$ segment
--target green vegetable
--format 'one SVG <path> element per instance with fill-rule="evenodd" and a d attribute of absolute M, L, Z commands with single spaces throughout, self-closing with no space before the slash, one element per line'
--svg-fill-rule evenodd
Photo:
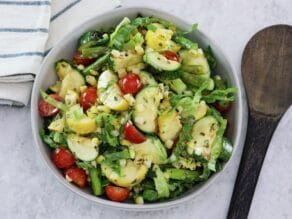
<path fill-rule="evenodd" d="M 208 164 L 208 168 L 213 171 L 216 172 L 216 164 L 217 160 L 220 155 L 222 151 L 222 139 L 226 126 L 226 122 L 224 122 L 220 127 L 218 131 L 217 130 L 217 134 L 212 146 L 211 151 L 211 158 Z M 223 134 L 222 132 L 223 130 Z"/>
<path fill-rule="evenodd" d="M 107 51 L 108 50 L 107 47 L 100 46 L 96 46 L 98 47 L 85 48 L 84 47 L 81 51 L 82 56 L 86 58 L 96 58 L 100 56 L 101 55 L 105 54 Z"/>
<path fill-rule="evenodd" d="M 151 202 L 153 202 L 159 199 L 158 193 L 154 190 L 148 189 L 143 191 L 143 196 L 144 200 Z"/>
<path fill-rule="evenodd" d="M 139 17 L 135 18 L 132 22 L 132 24 L 136 26 L 137 27 L 145 27 L 151 23 L 152 22 L 150 17 Z"/>
<path fill-rule="evenodd" d="M 187 87 L 185 83 L 179 78 L 171 80 L 162 79 L 160 81 L 169 86 L 169 88 L 178 94 L 182 94 L 183 92 L 187 90 Z"/>
<path fill-rule="evenodd" d="M 200 102 L 202 95 L 201 93 L 206 89 L 208 85 L 209 84 L 206 80 L 196 92 L 194 96 L 195 97 L 191 97 L 183 95 L 173 95 L 170 100 L 171 104 L 175 107 L 181 110 L 181 116 L 184 118 L 190 117 L 194 117 L 196 120 L 205 115 L 207 109 L 207 105 L 203 102 Z"/>
<path fill-rule="evenodd" d="M 212 71 L 213 70 L 215 69 L 217 65 L 217 61 L 215 57 L 212 49 L 210 45 L 204 50 L 204 52 L 205 56 Z"/>
<path fill-rule="evenodd" d="M 217 101 L 234 101 L 235 99 L 234 93 L 237 91 L 237 88 L 233 87 L 234 88 L 228 88 L 224 90 L 215 90 L 208 94 L 202 97 L 202 99 L 206 101 L 208 103 L 213 103 Z"/>
<path fill-rule="evenodd" d="M 179 62 L 171 60 L 169 60 L 164 56 L 158 52 L 154 51 L 146 51 L 144 56 L 143 58 L 146 63 L 150 65 L 158 71 L 162 71 L 171 72 L 175 71 L 179 69 L 181 65 Z"/>
<path fill-rule="evenodd" d="M 222 150 L 219 156 L 219 159 L 224 160 L 222 161 L 227 162 L 230 158 L 232 154 L 233 148 L 231 142 L 225 137 L 223 137 L 222 142 Z"/>
<path fill-rule="evenodd" d="M 65 104 L 61 102 L 56 100 L 50 96 L 42 90 L 40 90 L 41 97 L 42 97 L 44 101 L 61 110 L 65 112 L 66 110 L 67 112 L 68 108 Z"/>
<path fill-rule="evenodd" d="M 188 118 L 184 124 L 183 125 L 182 129 L 180 133 L 178 142 L 177 143 L 175 148 L 174 149 L 170 158 L 172 158 L 175 160 L 177 160 L 179 156 L 185 152 L 186 145 L 187 141 L 188 143 L 192 138 L 191 134 L 194 121 L 192 118 Z"/>
<path fill-rule="evenodd" d="M 80 52 L 84 49 L 86 48 L 90 48 L 90 47 L 106 45 L 109 41 L 109 35 L 105 33 L 105 34 L 102 35 L 102 38 L 96 38 L 92 39 L 88 38 L 87 41 L 85 39 L 82 44 L 81 42 L 78 49 L 79 53 Z"/>
<path fill-rule="evenodd" d="M 76 163 L 77 166 L 83 169 L 88 170 L 92 168 L 93 168 L 93 166 L 90 162 L 86 161 L 81 161 L 77 160 Z"/>
<path fill-rule="evenodd" d="M 156 73 L 155 76 L 158 80 L 169 80 L 178 79 L 182 76 L 183 72 L 182 73 L 181 69 L 178 69 L 174 71 L 165 71 L 157 72 L 157 70 L 155 70 L 151 71 Z"/>
<path fill-rule="evenodd" d="M 212 90 L 214 88 L 214 84 L 213 80 L 204 76 L 192 74 L 187 72 L 183 72 L 181 76 L 182 80 L 187 84 L 195 87 L 199 87 L 206 81 L 208 81 L 208 85 L 207 89 L 210 90 Z"/>
<path fill-rule="evenodd" d="M 123 48 L 124 50 L 128 50 L 135 49 L 136 46 L 140 46 L 144 43 L 144 39 L 143 35 L 139 32 L 137 32 L 129 41 L 124 44 Z"/>
<path fill-rule="evenodd" d="M 223 80 L 221 76 L 217 75 L 213 77 L 213 78 L 215 85 L 215 89 L 221 90 L 225 90 L 227 88 L 227 84 L 226 81 Z"/>
<path fill-rule="evenodd" d="M 135 151 L 135 157 L 138 159 L 144 159 L 144 157 L 147 157 L 147 159 L 151 160 L 152 163 L 157 164 L 161 164 L 166 163 L 167 159 L 167 154 L 166 150 L 164 146 L 161 142 L 159 138 L 152 136 L 147 136 L 147 139 L 143 142 L 139 144 L 133 144 L 129 147 Z"/>
<path fill-rule="evenodd" d="M 128 150 L 123 150 L 123 151 L 111 153 L 110 154 L 106 154 L 105 157 L 106 161 L 111 162 L 123 159 L 130 159 L 130 155 Z"/>
<path fill-rule="evenodd" d="M 108 52 L 106 53 L 102 56 L 103 57 L 98 58 L 95 62 L 90 65 L 83 70 L 83 74 L 86 75 L 90 73 L 92 71 L 96 71 L 98 70 L 107 62 L 110 55 L 110 53 Z"/>
<path fill-rule="evenodd" d="M 124 18 L 121 22 L 116 28 L 114 32 L 110 35 L 110 38 L 109 47 L 111 47 L 115 48 L 119 50 L 123 48 L 125 42 L 127 42 L 130 38 L 131 34 L 136 28 L 135 26 L 130 24 L 131 23 L 129 19 L 128 18 Z"/>
<path fill-rule="evenodd" d="M 90 168 L 89 171 L 89 176 L 91 184 L 91 185 L 93 192 L 94 195 L 99 196 L 102 194 L 102 189 L 100 175 L 100 171 L 99 173 L 98 169 L 94 168 Z"/>
<path fill-rule="evenodd" d="M 180 169 L 173 168 L 169 168 L 167 169 L 166 170 L 167 175 L 168 174 L 170 179 L 180 180 L 193 182 L 196 181 L 201 181 L 199 172 L 190 170 Z"/>
<path fill-rule="evenodd" d="M 174 41 L 182 46 L 183 48 L 188 49 L 198 49 L 198 44 L 186 38 L 182 35 L 174 35 L 173 38 Z"/>
<path fill-rule="evenodd" d="M 208 179 L 211 174 L 211 172 L 209 168 L 208 167 L 208 163 L 203 163 L 203 171 L 201 175 L 200 176 L 200 177 L 202 180 L 203 181 Z"/>
<path fill-rule="evenodd" d="M 52 148 L 58 148 L 59 146 L 66 147 L 67 147 L 67 136 L 63 133 L 53 132 L 55 131 L 46 132 L 46 130 L 45 129 L 41 129 L 39 132 L 39 134 L 42 140 Z"/>
<path fill-rule="evenodd" d="M 170 193 L 169 188 L 169 186 L 165 177 L 162 171 L 161 170 L 158 165 L 155 165 L 153 168 L 156 174 L 156 177 L 153 178 L 155 186 L 156 191 L 157 191 L 159 199 L 160 198 L 165 198 L 169 197 Z"/>
<path fill-rule="evenodd" d="M 97 116 L 96 118 L 96 122 L 99 123 L 102 121 L 103 126 L 102 131 L 100 137 L 103 142 L 108 144 L 112 146 L 117 146 L 119 143 L 118 135 L 115 135 L 114 131 L 117 131 L 118 119 L 115 115 L 109 114 L 101 114 L 101 116 Z"/>

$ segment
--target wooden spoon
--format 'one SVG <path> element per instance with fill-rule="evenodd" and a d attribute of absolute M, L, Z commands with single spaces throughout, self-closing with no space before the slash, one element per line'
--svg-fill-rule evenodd
<path fill-rule="evenodd" d="M 243 54 L 242 63 L 242 73 L 249 103 L 249 116 L 246 140 L 234 190 L 229 209 L 228 218 L 236 219 L 247 218 L 250 206 L 264 158 L 270 141 L 274 131 L 282 115 L 292 103 L 292 26 L 284 25 L 276 25 L 264 29 L 254 35 L 247 45 Z"/>

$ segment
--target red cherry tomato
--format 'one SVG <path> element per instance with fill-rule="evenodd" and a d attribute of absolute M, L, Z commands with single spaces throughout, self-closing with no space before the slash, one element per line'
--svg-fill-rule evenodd
<path fill-rule="evenodd" d="M 58 148 L 53 152 L 52 157 L 53 162 L 58 168 L 65 169 L 71 167 L 75 162 L 75 158 L 73 154 L 68 150 L 64 148 Z"/>
<path fill-rule="evenodd" d="M 216 102 L 212 105 L 221 113 L 225 113 L 229 111 L 231 104 L 229 102 L 225 103 Z"/>
<path fill-rule="evenodd" d="M 122 202 L 129 198 L 129 190 L 121 187 L 113 186 L 108 185 L 108 186 L 105 187 L 105 191 L 107 196 L 110 200 L 118 202 Z"/>
<path fill-rule="evenodd" d="M 96 60 L 91 58 L 86 58 L 82 56 L 78 51 L 77 54 L 76 52 L 73 58 L 75 64 L 80 65 L 80 64 L 86 66 L 87 66 L 91 64 Z"/>
<path fill-rule="evenodd" d="M 125 139 L 126 139 L 132 142 L 133 143 L 139 144 L 140 143 L 144 142 L 146 139 L 144 135 L 135 128 L 135 126 L 134 126 L 129 122 L 127 122 L 124 128 L 124 133 Z"/>
<path fill-rule="evenodd" d="M 43 117 L 49 117 L 54 116 L 59 113 L 60 110 L 57 108 L 51 105 L 42 99 L 41 99 L 38 104 L 38 106 L 39 114 Z M 48 96 L 50 96 L 56 100 L 58 101 L 62 101 L 62 98 L 57 94 L 51 94 Z"/>
<path fill-rule="evenodd" d="M 177 54 L 173 52 L 169 51 L 166 51 L 162 54 L 169 60 L 175 61 L 179 62 L 179 58 Z"/>
<path fill-rule="evenodd" d="M 138 75 L 133 73 L 129 73 L 119 81 L 119 84 L 121 89 L 123 93 L 128 94 L 135 94 L 142 88 L 142 84 Z"/>
<path fill-rule="evenodd" d="M 74 166 L 71 167 L 65 171 L 65 175 L 67 179 L 68 179 L 78 186 L 82 188 L 84 188 L 86 186 L 87 182 L 87 176 L 86 172 L 82 169 L 78 167 Z"/>
<path fill-rule="evenodd" d="M 84 108 L 82 109 L 86 110 L 96 103 L 97 99 L 97 92 L 96 88 L 92 87 L 88 87 L 81 95 L 80 100 L 79 99 L 80 105 Z"/>

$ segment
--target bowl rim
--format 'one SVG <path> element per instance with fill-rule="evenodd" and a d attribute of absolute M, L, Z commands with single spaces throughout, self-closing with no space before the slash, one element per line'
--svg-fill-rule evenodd
<path fill-rule="evenodd" d="M 213 183 L 214 183 L 230 164 L 238 150 L 243 148 L 239 146 L 244 143 L 246 134 L 247 120 L 247 108 L 245 90 L 239 74 L 237 74 L 235 69 L 224 53 L 220 46 L 217 45 L 213 40 L 200 30 L 195 30 L 204 38 L 208 39 L 209 42 L 216 47 L 218 51 L 222 54 L 221 61 L 223 58 L 232 72 L 230 73 L 234 78 L 234 82 L 238 89 L 237 93 L 238 101 L 238 113 L 234 116 L 238 116 L 237 125 L 237 133 L 234 144 L 234 149 L 231 157 L 220 172 L 215 173 L 211 178 L 204 182 L 201 188 L 183 197 L 167 201 L 141 205 L 130 203 L 123 203 L 115 202 L 101 198 L 85 193 L 80 189 L 66 181 L 64 177 L 57 173 L 50 164 L 52 164 L 51 160 L 46 159 L 44 150 L 41 150 L 42 145 L 40 143 L 39 131 L 36 127 L 38 114 L 37 109 L 37 105 L 39 94 L 38 86 L 42 78 L 42 70 L 46 64 L 48 59 L 55 49 L 64 42 L 65 42 L 70 35 L 81 26 L 87 26 L 92 22 L 103 16 L 112 13 L 121 13 L 129 11 L 143 12 L 143 10 L 151 11 L 155 14 L 162 14 L 166 16 L 169 16 L 181 23 L 183 23 L 187 26 L 191 27 L 192 25 L 188 22 L 186 20 L 162 10 L 151 7 L 141 6 L 133 6 L 127 7 L 121 6 L 123 7 L 118 7 L 89 19 L 74 28 L 66 34 L 63 38 L 59 40 L 47 55 L 43 61 L 36 76 L 31 95 L 31 125 L 35 148 L 41 156 L 41 158 L 49 170 L 58 180 L 62 184 L 71 191 L 86 199 L 101 205 L 103 207 L 124 210 L 138 211 L 157 210 L 169 208 L 179 205 L 188 201 L 190 201 L 203 192 Z"/>

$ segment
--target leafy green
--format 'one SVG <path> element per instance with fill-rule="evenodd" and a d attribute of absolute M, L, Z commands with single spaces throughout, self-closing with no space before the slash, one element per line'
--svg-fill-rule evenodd
<path fill-rule="evenodd" d="M 143 35 L 139 32 L 137 32 L 134 36 L 130 38 L 130 40 L 123 45 L 123 49 L 126 50 L 136 49 L 135 48 L 135 47 L 143 44 L 144 43 L 144 39 Z"/>
<path fill-rule="evenodd" d="M 228 88 L 223 90 L 215 90 L 208 94 L 202 97 L 202 99 L 206 101 L 208 103 L 213 103 L 217 101 L 234 101 L 235 99 L 234 93 L 237 91 L 237 88 L 233 87 L 232 88 Z"/>
<path fill-rule="evenodd" d="M 138 17 L 136 18 L 131 22 L 134 26 L 139 27 L 145 27 L 151 23 L 152 22 L 150 17 Z"/>
<path fill-rule="evenodd" d="M 128 150 L 127 149 L 119 152 L 116 152 L 108 154 L 105 155 L 105 159 L 110 162 L 119 160 L 124 159 L 130 159 L 130 155 Z"/>
<path fill-rule="evenodd" d="M 217 75 L 213 77 L 213 78 L 215 85 L 215 89 L 221 90 L 225 90 L 227 88 L 227 84 L 225 80 L 223 80 L 221 76 Z"/>
<path fill-rule="evenodd" d="M 169 186 L 165 177 L 163 173 L 157 164 L 156 166 L 155 164 L 154 168 L 156 175 L 157 176 L 153 178 L 155 186 L 156 191 L 157 191 L 159 199 L 160 198 L 165 198 L 169 197 L 170 193 L 169 188 Z"/>
<path fill-rule="evenodd" d="M 183 35 L 177 34 L 178 35 L 174 35 L 173 38 L 174 41 L 179 44 L 184 48 L 187 49 L 198 49 L 198 44 L 184 37 Z"/>
<path fill-rule="evenodd" d="M 204 50 L 204 52 L 205 56 L 212 71 L 213 70 L 215 69 L 217 65 L 217 61 L 214 54 L 212 49 L 210 45 Z"/>
<path fill-rule="evenodd" d="M 112 146 L 118 146 L 119 142 L 118 135 L 116 135 L 112 132 L 118 127 L 116 127 L 118 123 L 118 117 L 112 114 L 107 114 L 103 113 L 105 114 L 99 114 L 96 118 L 96 123 L 98 124 L 102 124 L 103 127 L 102 130 L 100 137 L 103 142 L 108 144 Z"/>
<path fill-rule="evenodd" d="M 60 146 L 67 146 L 67 139 L 65 134 L 52 131 L 48 132 L 50 133 L 48 134 L 47 135 L 44 129 L 41 129 L 39 132 L 39 134 L 44 143 L 45 143 L 51 147 L 52 148 L 58 148 Z"/>
<path fill-rule="evenodd" d="M 128 18 L 124 18 L 116 28 L 114 32 L 110 35 L 110 38 L 109 47 L 114 48 L 120 50 L 123 48 L 125 42 L 126 42 L 129 40 L 132 33 L 136 28 L 136 26 L 131 24 L 131 22 Z"/>
<path fill-rule="evenodd" d="M 191 97 L 183 95 L 174 95 L 170 98 L 170 102 L 173 107 L 179 108 L 182 110 L 181 115 L 183 118 L 187 118 L 188 117 L 193 116 L 196 111 L 202 97 L 202 93 L 208 86 L 208 81 L 205 81 L 201 86 L 200 88 L 196 90 L 194 97 Z"/>
<path fill-rule="evenodd" d="M 187 142 L 189 142 L 192 138 L 191 133 L 194 121 L 192 118 L 188 118 L 185 123 L 184 123 L 181 131 L 179 135 L 179 139 L 176 145 L 176 146 L 173 151 L 171 157 L 174 157 L 176 161 L 176 159 L 184 152 L 185 152 L 185 147 Z"/>
<path fill-rule="evenodd" d="M 159 199 L 158 193 L 154 190 L 148 189 L 147 189 L 143 191 L 143 196 L 144 200 L 151 202 L 155 201 Z"/>

